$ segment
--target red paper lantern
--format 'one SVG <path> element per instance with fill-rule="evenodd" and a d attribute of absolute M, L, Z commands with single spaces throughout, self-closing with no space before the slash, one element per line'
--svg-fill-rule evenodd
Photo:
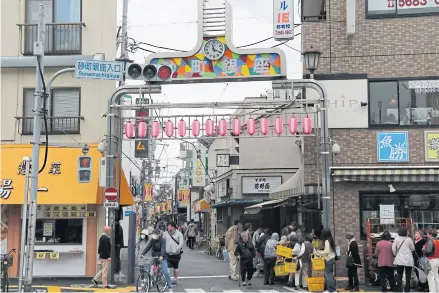
<path fill-rule="evenodd" d="M 137 126 L 138 138 L 145 138 L 147 134 L 147 126 L 146 122 L 142 121 L 140 121 Z"/>
<path fill-rule="evenodd" d="M 186 134 L 186 124 L 185 120 L 181 119 L 179 122 L 178 127 L 178 133 L 180 137 L 184 137 Z"/>
<path fill-rule="evenodd" d="M 151 131 L 151 135 L 153 138 L 157 138 L 159 136 L 160 130 L 160 125 L 159 120 L 158 122 L 157 120 L 152 122 Z"/>
<path fill-rule="evenodd" d="M 294 116 L 290 118 L 289 123 L 289 132 L 292 134 L 296 134 L 298 130 L 298 121 L 296 117 Z"/>
<path fill-rule="evenodd" d="M 172 121 L 170 120 L 168 120 L 165 125 L 165 133 L 168 137 L 172 137 L 174 134 L 174 125 Z"/>
<path fill-rule="evenodd" d="M 266 135 L 268 132 L 269 127 L 269 123 L 268 118 L 261 118 L 259 122 L 260 124 L 260 132 L 262 135 Z"/>
<path fill-rule="evenodd" d="M 308 115 L 303 119 L 302 126 L 302 130 L 303 134 L 311 134 L 312 132 L 312 123 L 311 119 Z"/>
<path fill-rule="evenodd" d="M 200 135 L 201 128 L 199 120 L 195 119 L 192 123 L 192 136 L 197 137 Z"/>
<path fill-rule="evenodd" d="M 279 117 L 278 116 L 275 120 L 274 124 L 274 128 L 275 132 L 277 135 L 281 135 L 283 131 L 283 122 L 281 118 Z"/>
<path fill-rule="evenodd" d="M 206 135 L 209 136 L 213 136 L 214 130 L 214 124 L 213 119 L 212 121 L 209 117 L 209 119 L 207 119 L 205 123 L 205 127 Z"/>
<path fill-rule="evenodd" d="M 247 133 L 251 136 L 255 134 L 256 130 L 256 123 L 255 119 L 251 118 L 250 117 L 247 121 Z"/>
<path fill-rule="evenodd" d="M 238 136 L 241 134 L 242 123 L 240 119 L 238 118 L 234 118 L 232 121 L 232 131 L 233 135 Z"/>
<path fill-rule="evenodd" d="M 227 133 L 227 122 L 224 118 L 220 120 L 218 124 L 218 132 L 221 136 L 225 136 Z"/>
<path fill-rule="evenodd" d="M 134 126 L 132 122 L 130 121 L 129 121 L 125 123 L 125 133 L 126 137 L 131 139 L 132 138 L 134 137 Z"/>

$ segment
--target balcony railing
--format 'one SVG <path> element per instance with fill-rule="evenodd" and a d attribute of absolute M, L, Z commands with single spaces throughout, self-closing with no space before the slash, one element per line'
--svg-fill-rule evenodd
<path fill-rule="evenodd" d="M 82 117 L 47 117 L 47 131 L 45 126 L 44 119 L 42 122 L 42 129 L 41 133 L 44 134 L 46 133 L 51 134 L 80 134 L 80 121 L 85 119 Z M 33 135 L 33 117 L 16 117 L 19 122 L 19 133 L 23 135 Z"/>
<path fill-rule="evenodd" d="M 82 27 L 86 25 L 83 23 L 50 23 L 45 25 L 45 55 L 77 55 L 82 53 Z M 34 48 L 34 44 L 38 39 L 38 24 L 19 24 L 19 31 L 21 42 L 21 53 L 24 55 L 33 55 Z"/>

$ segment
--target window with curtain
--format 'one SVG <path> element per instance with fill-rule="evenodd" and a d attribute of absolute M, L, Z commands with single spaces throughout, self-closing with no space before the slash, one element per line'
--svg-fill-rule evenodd
<path fill-rule="evenodd" d="M 48 121 L 48 133 L 57 133 L 61 134 L 66 133 L 79 133 L 80 127 L 80 88 L 60 88 L 56 89 L 52 89 L 51 96 L 46 101 L 46 105 Z M 31 134 L 33 129 L 33 123 L 34 93 L 34 89 L 24 89 L 23 114 L 23 133 L 27 134 Z M 46 132 L 43 122 L 43 132 Z"/>
<path fill-rule="evenodd" d="M 439 79 L 433 80 L 402 80 L 380 81 L 369 81 L 369 116 L 371 125 L 399 126 L 418 125 L 439 125 Z"/>

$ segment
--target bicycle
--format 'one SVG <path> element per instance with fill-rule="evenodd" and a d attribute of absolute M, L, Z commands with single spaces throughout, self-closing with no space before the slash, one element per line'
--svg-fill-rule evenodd
<path fill-rule="evenodd" d="M 224 256 L 223 251 L 225 248 L 225 236 L 220 236 L 219 235 L 217 244 L 218 242 L 216 253 L 215 255 L 217 259 L 222 260 L 224 260 Z"/>
<path fill-rule="evenodd" d="M 144 265 L 139 265 L 140 273 L 137 281 L 136 288 L 136 292 L 149 292 L 150 288 L 155 286 L 159 292 L 164 292 L 167 288 L 167 283 L 161 264 L 160 257 L 153 257 L 152 268 L 147 272 Z"/>
<path fill-rule="evenodd" d="M 11 249 L 7 254 L 2 254 L 0 255 L 1 265 L 1 292 L 9 292 L 9 281 L 8 268 L 12 266 L 13 264 L 13 255 L 11 255 L 11 252 L 15 253 L 16 251 L 15 249 Z"/>

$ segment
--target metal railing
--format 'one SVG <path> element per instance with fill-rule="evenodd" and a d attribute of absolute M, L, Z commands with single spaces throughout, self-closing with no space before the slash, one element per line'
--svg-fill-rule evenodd
<path fill-rule="evenodd" d="M 47 117 L 47 131 L 43 120 L 42 127 L 42 134 L 48 133 L 49 134 L 80 134 L 80 121 L 85 119 L 82 117 Z M 19 122 L 18 128 L 21 135 L 33 135 L 33 117 L 15 117 Z"/>
<path fill-rule="evenodd" d="M 45 55 L 74 55 L 82 53 L 82 27 L 86 25 L 83 23 L 47 23 L 45 29 L 46 29 L 45 38 Z M 21 46 L 20 50 L 23 55 L 34 55 L 34 44 L 37 40 L 38 28 L 38 24 L 18 24 Z"/>

